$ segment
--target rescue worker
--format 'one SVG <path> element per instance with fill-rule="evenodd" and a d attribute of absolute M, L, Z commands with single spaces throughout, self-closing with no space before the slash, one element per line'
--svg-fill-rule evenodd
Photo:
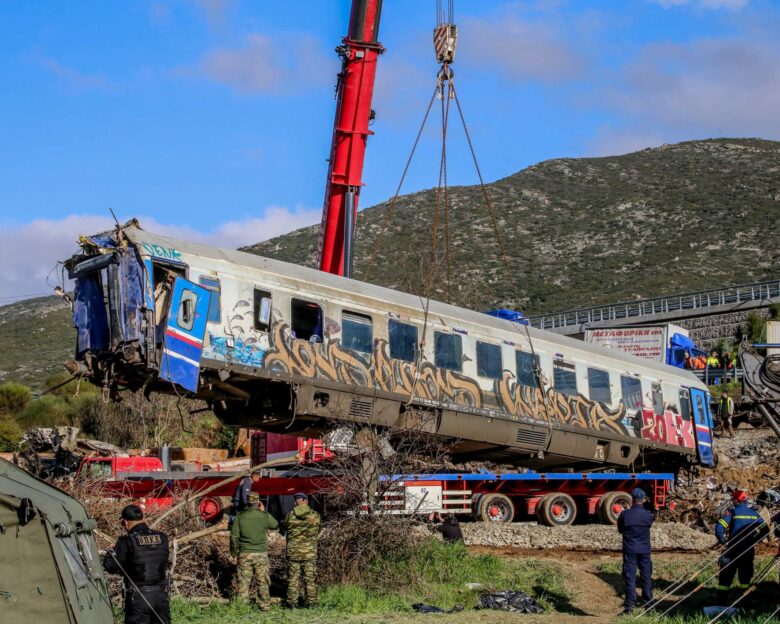
<path fill-rule="evenodd" d="M 238 514 L 230 532 L 230 546 L 231 556 L 238 567 L 238 598 L 248 603 L 250 601 L 249 592 L 251 581 L 254 577 L 257 587 L 258 605 L 261 611 L 269 611 L 271 606 L 270 593 L 270 567 L 267 540 L 268 532 L 279 528 L 277 520 L 267 511 L 258 494 L 250 493 L 248 497 L 249 506 Z"/>
<path fill-rule="evenodd" d="M 286 606 L 290 608 L 297 608 L 299 599 L 299 586 L 302 578 L 304 587 L 304 602 L 306 607 L 315 607 L 317 603 L 316 570 L 317 545 L 321 519 L 319 514 L 308 506 L 308 496 L 303 493 L 297 493 L 293 496 L 295 505 L 283 521 L 283 527 L 287 533 L 288 583 Z"/>
<path fill-rule="evenodd" d="M 684 364 L 684 368 L 689 369 L 696 369 L 696 364 L 695 359 L 688 353 L 690 352 L 685 351 L 683 360 Z"/>
<path fill-rule="evenodd" d="M 235 489 L 232 497 L 231 506 L 231 510 L 229 516 L 229 524 L 231 527 L 238 513 L 249 507 L 249 494 L 252 490 L 252 486 L 260 480 L 261 475 L 259 471 L 253 471 L 251 474 L 243 477 Z"/>
<path fill-rule="evenodd" d="M 722 393 L 718 408 L 718 412 L 720 420 L 720 430 L 722 434 L 726 434 L 727 429 L 730 437 L 734 436 L 733 426 L 734 400 L 730 397 L 725 389 Z"/>
<path fill-rule="evenodd" d="M 699 354 L 696 359 L 696 369 L 701 370 L 707 369 L 706 368 L 707 364 L 706 363 L 706 359 L 704 355 L 703 354 Z"/>
<path fill-rule="evenodd" d="M 463 543 L 463 535 L 457 517 L 451 513 L 446 514 L 443 518 L 440 513 L 432 513 L 430 519 L 438 523 L 433 527 L 435 531 L 441 533 L 445 542 L 453 544 L 458 542 Z"/>
<path fill-rule="evenodd" d="M 747 589 L 751 584 L 754 572 L 755 546 L 759 541 L 768 535 L 768 527 L 758 512 L 747 504 L 747 492 L 738 488 L 732 495 L 734 505 L 723 514 L 714 527 L 718 543 L 727 546 L 719 560 L 720 569 L 717 592 L 719 603 L 724 606 L 730 604 L 729 591 L 736 575 L 738 575 L 740 589 Z"/>
<path fill-rule="evenodd" d="M 164 533 L 150 529 L 145 523 L 142 509 L 136 505 L 127 505 L 121 512 L 121 522 L 128 534 L 118 539 L 113 549 L 108 551 L 103 562 L 104 568 L 109 574 L 123 574 L 125 586 L 124 619 L 125 624 L 170 624 L 170 610 L 166 575 L 169 561 L 168 537 Z"/>
<path fill-rule="evenodd" d="M 718 358 L 718 352 L 713 350 L 711 354 L 706 360 L 706 365 L 711 369 L 715 369 L 720 368 L 720 362 Z"/>
<path fill-rule="evenodd" d="M 622 512 L 618 518 L 618 531 L 623 537 L 622 551 L 623 555 L 623 562 L 622 575 L 625 588 L 624 615 L 631 614 L 636 606 L 636 598 L 637 568 L 641 577 L 642 595 L 645 604 L 649 604 L 653 601 L 652 586 L 652 568 L 650 530 L 654 520 L 653 513 L 644 508 L 646 493 L 640 488 L 635 488 L 632 493 L 632 506 Z"/>

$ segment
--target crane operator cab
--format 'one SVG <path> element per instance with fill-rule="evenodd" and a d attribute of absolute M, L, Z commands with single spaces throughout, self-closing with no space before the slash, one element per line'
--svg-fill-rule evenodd
<path fill-rule="evenodd" d="M 188 266 L 181 259 L 181 254 L 172 249 L 146 249 L 146 244 L 136 245 L 128 240 L 121 228 L 117 227 L 116 231 L 80 238 L 82 251 L 65 262 L 69 277 L 74 280 L 73 322 L 77 330 L 76 357 L 65 364 L 73 375 L 88 378 L 114 392 L 119 385 L 135 388 L 146 386 L 151 390 L 160 382 L 173 383 L 193 392 L 197 391 L 200 361 L 211 291 L 187 280 Z"/>

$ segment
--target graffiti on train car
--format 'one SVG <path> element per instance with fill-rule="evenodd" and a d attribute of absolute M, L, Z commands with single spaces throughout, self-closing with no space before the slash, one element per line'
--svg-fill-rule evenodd
<path fill-rule="evenodd" d="M 390 358 L 387 340 L 375 339 L 372 354 L 362 354 L 342 347 L 340 338 L 326 338 L 324 343 L 293 339 L 289 325 L 281 320 L 273 321 L 270 333 L 250 331 L 247 337 L 242 327 L 233 325 L 236 316 L 231 316 L 223 329 L 226 335 L 209 334 L 208 356 L 272 371 L 328 380 L 350 385 L 372 388 L 404 396 L 406 401 L 415 401 L 432 405 L 451 406 L 473 412 L 499 412 L 513 419 L 521 419 L 607 432 L 689 447 L 693 445 L 692 434 L 681 419 L 647 422 L 647 411 L 641 415 L 644 425 L 631 426 L 633 420 L 621 401 L 615 409 L 581 395 L 568 396 L 557 391 L 543 379 L 541 388 L 521 385 L 510 371 L 504 371 L 502 378 L 495 381 L 493 392 L 484 392 L 476 380 L 460 373 L 435 367 L 429 362 L 408 362 Z M 340 328 L 332 319 L 326 319 L 326 336 L 338 335 Z"/>
<path fill-rule="evenodd" d="M 676 406 L 672 404 L 667 404 L 662 415 L 656 415 L 652 409 L 643 409 L 642 414 L 642 438 L 658 442 L 691 448 L 695 447 L 692 422 L 684 420 L 677 410 Z"/>
<path fill-rule="evenodd" d="M 590 400 L 580 394 L 576 396 L 567 396 L 549 387 L 545 389 L 518 384 L 512 372 L 504 371 L 503 377 L 495 382 L 495 393 L 500 409 L 514 416 L 541 419 L 548 422 L 589 429 L 612 432 L 622 435 L 635 435 L 633 431 L 626 428 L 622 422 L 627 415 L 622 401 L 616 409 L 610 409 L 600 402 Z"/>

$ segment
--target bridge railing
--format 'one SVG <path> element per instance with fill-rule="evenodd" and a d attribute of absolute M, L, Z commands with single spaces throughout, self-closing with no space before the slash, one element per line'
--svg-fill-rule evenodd
<path fill-rule="evenodd" d="M 552 329 L 570 327 L 579 327 L 592 323 L 628 319 L 659 314 L 666 314 L 679 311 L 690 311 L 725 305 L 737 305 L 744 302 L 768 300 L 780 297 L 780 279 L 719 289 L 687 293 L 678 295 L 576 309 L 552 314 L 529 317 L 529 321 L 532 326 L 543 329 Z"/>
<path fill-rule="evenodd" d="M 704 369 L 697 369 L 691 370 L 697 377 L 707 385 L 715 385 L 727 382 L 735 381 L 743 378 L 744 374 L 744 369 L 737 367 L 733 367 L 729 369 L 715 368 L 708 367 Z"/>

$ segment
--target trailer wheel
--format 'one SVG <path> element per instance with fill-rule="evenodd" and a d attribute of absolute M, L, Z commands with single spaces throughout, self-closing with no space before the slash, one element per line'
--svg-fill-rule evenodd
<path fill-rule="evenodd" d="M 197 503 L 197 512 L 203 524 L 207 527 L 212 525 L 221 520 L 224 512 L 224 509 L 220 497 L 214 497 L 206 496 L 200 498 Z"/>
<path fill-rule="evenodd" d="M 546 494 L 540 502 L 537 508 L 537 518 L 543 524 L 549 526 L 566 526 L 573 523 L 577 515 L 577 507 L 573 498 L 567 494 L 560 492 Z"/>
<path fill-rule="evenodd" d="M 609 492 L 601 497 L 598 504 L 598 508 L 597 512 L 603 523 L 610 525 L 616 525 L 620 514 L 626 509 L 630 508 L 632 504 L 632 499 L 630 495 L 625 492 Z"/>
<path fill-rule="evenodd" d="M 514 506 L 510 498 L 502 494 L 494 493 L 483 495 L 479 502 L 477 515 L 479 519 L 486 522 L 503 523 L 509 523 L 513 520 L 515 512 Z"/>

